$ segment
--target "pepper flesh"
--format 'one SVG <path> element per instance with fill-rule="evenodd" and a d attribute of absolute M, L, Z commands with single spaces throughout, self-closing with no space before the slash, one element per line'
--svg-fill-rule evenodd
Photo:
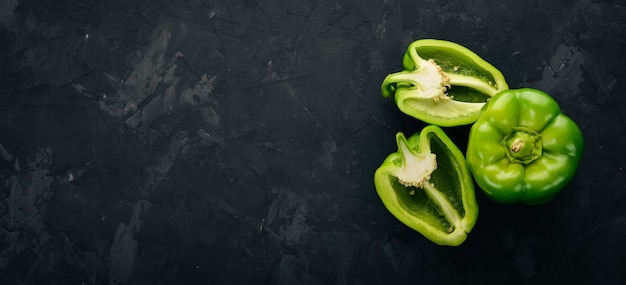
<path fill-rule="evenodd" d="M 399 109 L 406 114 L 428 123 L 443 126 L 455 126 L 469 124 L 476 121 L 480 112 L 486 101 L 500 91 L 508 89 L 508 86 L 501 72 L 470 50 L 458 44 L 449 41 L 430 39 L 421 39 L 410 44 L 403 58 L 403 71 L 388 75 L 384 80 L 381 86 L 383 96 L 388 97 L 394 95 L 395 101 Z"/>
<path fill-rule="evenodd" d="M 420 233 L 425 237 L 437 244 L 455 246 L 462 244 L 475 224 L 478 216 L 478 206 L 476 201 L 473 182 L 462 153 L 439 127 L 431 125 L 407 139 L 401 132 L 396 135 L 398 151 L 389 155 L 375 172 L 374 179 L 377 192 L 386 208 L 401 222 Z"/>
<path fill-rule="evenodd" d="M 520 202 L 528 204 L 541 204 L 549 201 L 574 177 L 583 151 L 583 136 L 577 124 L 563 113 L 557 103 L 547 94 L 536 89 L 524 88 L 523 89 L 503 91 L 494 96 L 486 106 L 479 119 L 471 128 L 467 150 L 467 163 L 477 183 L 486 195 L 497 202 L 506 203 Z"/>

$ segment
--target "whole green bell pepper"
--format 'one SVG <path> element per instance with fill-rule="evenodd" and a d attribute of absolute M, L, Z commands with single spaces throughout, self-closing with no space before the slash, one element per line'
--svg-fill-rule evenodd
<path fill-rule="evenodd" d="M 409 227 L 417 231 L 430 240 L 437 244 L 455 246 L 463 243 L 475 224 L 478 216 L 478 207 L 475 195 L 473 182 L 462 153 L 439 127 L 431 125 L 424 128 L 420 134 L 415 134 L 407 140 L 401 132 L 396 135 L 398 150 L 388 156 L 376 171 L 374 177 L 375 186 L 378 194 L 384 205 L 396 218 Z"/>
<path fill-rule="evenodd" d="M 471 128 L 467 149 L 467 163 L 477 183 L 486 195 L 495 201 L 505 203 L 522 202 L 528 204 L 541 204 L 550 200 L 574 177 L 583 151 L 583 137 L 581 131 L 575 122 L 563 114 L 557 102 L 544 92 L 529 88 L 502 91 L 492 98 L 486 106 L 477 122 Z"/>
<path fill-rule="evenodd" d="M 443 126 L 455 126 L 469 124 L 476 121 L 482 108 L 487 100 L 498 92 L 509 88 L 501 72 L 470 50 L 458 44 L 449 41 L 430 39 L 421 39 L 410 44 L 403 58 L 403 66 L 404 70 L 387 76 L 382 83 L 381 88 L 384 97 L 394 96 L 398 108 L 404 113 L 428 123 Z"/>

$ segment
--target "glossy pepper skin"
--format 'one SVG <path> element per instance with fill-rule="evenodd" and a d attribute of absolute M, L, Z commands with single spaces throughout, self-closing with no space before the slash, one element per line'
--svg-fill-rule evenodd
<path fill-rule="evenodd" d="M 467 163 L 477 183 L 486 195 L 497 202 L 506 203 L 520 202 L 528 204 L 542 204 L 550 200 L 574 177 L 583 152 L 583 135 L 575 122 L 563 114 L 557 102 L 544 92 L 528 88 L 500 92 L 489 101 L 477 122 L 471 127 L 467 150 Z"/>
<path fill-rule="evenodd" d="M 399 220 L 409 227 L 417 231 L 436 244 L 443 245 L 457 246 L 464 242 L 475 224 L 478 216 L 478 207 L 475 195 L 473 182 L 462 153 L 439 127 L 431 125 L 407 139 L 401 132 L 396 135 L 398 151 L 389 155 L 375 172 L 374 179 L 376 190 L 385 207 Z"/>
<path fill-rule="evenodd" d="M 477 120 L 481 109 L 487 100 L 498 92 L 509 88 L 500 71 L 467 48 L 449 41 L 432 39 L 420 39 L 409 45 L 403 59 L 403 70 L 389 75 L 382 81 L 381 89 L 384 97 L 394 96 L 398 108 L 404 113 L 427 123 L 442 126 L 454 126 L 470 124 Z"/>

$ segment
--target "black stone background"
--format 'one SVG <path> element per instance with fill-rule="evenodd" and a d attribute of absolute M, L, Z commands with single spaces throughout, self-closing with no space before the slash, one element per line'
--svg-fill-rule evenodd
<path fill-rule="evenodd" d="M 625 135 L 625 71 L 626 7 L 623 1 L 562 0 L 556 1 L 481 0 L 413 1 L 360 1 L 138 0 L 0 0 L 0 284 L 547 284 L 618 284 L 626 282 Z M 564 112 L 578 122 L 586 138 L 586 148 L 577 177 L 552 201 L 544 206 L 504 205 L 494 203 L 477 191 L 480 213 L 476 227 L 461 247 L 438 247 L 394 219 L 381 204 L 373 185 L 373 172 L 387 155 L 395 150 L 394 133 L 419 131 L 425 124 L 400 113 L 391 99 L 382 98 L 379 87 L 384 76 L 401 69 L 401 56 L 410 42 L 422 38 L 448 39 L 469 47 L 503 72 L 511 88 L 532 87 L 546 91 L 559 102 Z M 463 151 L 467 142 L 468 126 L 445 129 Z"/>

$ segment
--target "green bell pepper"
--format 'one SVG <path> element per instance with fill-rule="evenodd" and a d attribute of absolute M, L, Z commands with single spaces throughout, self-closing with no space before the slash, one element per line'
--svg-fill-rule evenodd
<path fill-rule="evenodd" d="M 542 204 L 552 199 L 574 176 L 583 152 L 583 135 L 575 122 L 563 114 L 557 102 L 544 92 L 529 88 L 502 91 L 492 98 L 485 107 L 477 122 L 471 127 L 467 149 L 467 163 L 478 185 L 488 197 L 498 202 L 505 203 L 521 202 L 527 204 Z"/>
<path fill-rule="evenodd" d="M 449 41 L 430 39 L 421 39 L 410 44 L 403 58 L 403 66 L 404 70 L 387 76 L 382 83 L 381 89 L 384 97 L 394 96 L 398 108 L 404 113 L 428 123 L 443 126 L 455 126 L 469 124 L 476 121 L 482 108 L 487 100 L 498 92 L 509 88 L 501 72 L 470 50 L 458 44 Z"/>
<path fill-rule="evenodd" d="M 478 207 L 475 195 L 473 182 L 462 153 L 438 126 L 430 125 L 407 139 L 401 132 L 396 135 L 398 150 L 388 156 L 376 171 L 374 177 L 374 181 L 377 193 L 385 206 L 396 218 L 409 227 L 417 231 L 436 244 L 456 246 L 464 242 L 475 224 L 478 216 Z"/>

